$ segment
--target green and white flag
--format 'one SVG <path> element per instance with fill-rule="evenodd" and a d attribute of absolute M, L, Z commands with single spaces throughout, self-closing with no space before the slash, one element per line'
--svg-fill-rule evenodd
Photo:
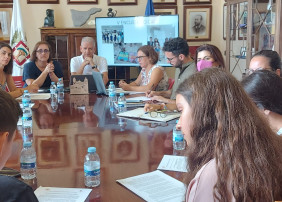
<path fill-rule="evenodd" d="M 14 0 L 13 3 L 13 11 L 11 24 L 10 43 L 11 46 L 13 50 L 13 61 L 14 59 L 13 68 L 13 76 L 22 76 L 23 72 L 23 66 L 26 61 L 30 58 L 29 49 L 27 45 L 27 42 L 23 27 L 21 11 L 19 0 Z"/>

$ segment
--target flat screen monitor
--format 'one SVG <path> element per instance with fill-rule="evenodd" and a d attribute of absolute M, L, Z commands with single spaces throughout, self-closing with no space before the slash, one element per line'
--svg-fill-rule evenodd
<path fill-rule="evenodd" d="M 96 25 L 97 47 L 98 55 L 106 58 L 109 66 L 140 66 L 136 58 L 138 48 L 144 45 L 152 45 L 159 55 L 159 60 L 158 64 L 162 66 L 170 66 L 167 62 L 162 48 L 165 41 L 179 36 L 179 15 L 158 15 L 154 16 L 120 17 L 107 18 L 103 17 L 96 17 Z"/>

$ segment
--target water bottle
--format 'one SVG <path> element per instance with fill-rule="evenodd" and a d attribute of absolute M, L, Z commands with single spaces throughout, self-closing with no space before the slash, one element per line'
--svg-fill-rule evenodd
<path fill-rule="evenodd" d="M 118 110 L 119 112 L 123 112 L 127 110 L 126 101 L 126 97 L 125 99 L 124 93 L 120 93 L 120 95 L 118 99 Z"/>
<path fill-rule="evenodd" d="M 116 91 L 115 86 L 113 81 L 110 81 L 109 88 L 108 86 L 109 92 L 109 101 L 110 107 L 114 107 L 114 103 L 116 102 Z"/>
<path fill-rule="evenodd" d="M 21 152 L 20 163 L 20 170 L 22 179 L 28 180 L 26 179 L 32 179 L 36 177 L 36 155 L 35 151 L 32 146 L 32 143 L 30 142 L 24 142 L 23 144 L 23 148 Z"/>
<path fill-rule="evenodd" d="M 96 148 L 94 147 L 90 147 L 89 146 L 87 155 L 85 156 L 84 165 L 84 180 L 85 186 L 90 187 L 95 187 L 99 186 L 100 182 L 100 159 L 97 153 L 96 152 Z"/>
<path fill-rule="evenodd" d="M 57 97 L 53 97 L 53 99 L 51 96 L 51 107 L 54 113 L 55 112 L 56 112 L 58 108 L 58 101 Z"/>
<path fill-rule="evenodd" d="M 59 78 L 58 83 L 57 81 L 57 86 L 58 96 L 59 104 L 63 99 L 64 101 L 64 86 L 62 78 Z"/>
<path fill-rule="evenodd" d="M 173 129 L 173 149 L 177 150 L 181 150 L 185 149 L 185 142 L 184 137 L 181 131 L 182 130 L 177 129 L 176 125 Z M 178 123 L 178 120 L 175 122 Z"/>
<path fill-rule="evenodd" d="M 57 98 L 57 88 L 55 84 L 55 82 L 51 82 L 50 89 L 51 100 L 53 98 Z"/>
<path fill-rule="evenodd" d="M 24 93 L 22 97 L 22 103 L 24 107 L 29 106 L 30 106 L 31 102 L 31 99 L 30 94 L 28 90 L 24 90 Z"/>

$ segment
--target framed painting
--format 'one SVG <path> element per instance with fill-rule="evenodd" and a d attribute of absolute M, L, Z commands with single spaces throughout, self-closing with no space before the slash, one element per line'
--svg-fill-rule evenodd
<path fill-rule="evenodd" d="M 160 4 L 177 5 L 177 0 L 153 0 L 153 4 L 156 5 Z"/>
<path fill-rule="evenodd" d="M 12 14 L 13 5 L 11 4 L 9 5 L 0 5 L 0 41 L 9 42 L 10 38 L 10 30 Z"/>
<path fill-rule="evenodd" d="M 172 6 L 174 5 L 168 6 L 170 5 L 166 6 L 157 5 L 155 6 L 154 7 L 155 15 L 176 15 L 177 13 L 177 6 Z"/>
<path fill-rule="evenodd" d="M 27 0 L 27 4 L 59 4 L 59 0 Z"/>
<path fill-rule="evenodd" d="M 183 0 L 183 4 L 211 4 L 212 2 L 212 0 Z"/>
<path fill-rule="evenodd" d="M 127 5 L 137 5 L 137 0 L 108 0 L 108 5 L 122 5 L 120 6 Z"/>
<path fill-rule="evenodd" d="M 230 17 L 230 24 L 229 22 L 230 28 L 230 38 L 231 40 L 235 40 L 236 38 L 236 21 L 237 11 L 237 7 L 234 5 L 229 5 L 231 6 Z M 227 24 L 227 6 L 226 2 L 223 6 L 223 39 L 226 40 Z"/>
<path fill-rule="evenodd" d="M 68 4 L 98 4 L 98 0 L 68 0 L 67 3 Z"/>
<path fill-rule="evenodd" d="M 184 34 L 184 38 L 189 41 L 210 41 L 211 39 L 211 25 L 212 19 L 211 21 L 212 15 L 212 6 L 210 5 L 206 5 L 204 6 L 184 6 Z"/>

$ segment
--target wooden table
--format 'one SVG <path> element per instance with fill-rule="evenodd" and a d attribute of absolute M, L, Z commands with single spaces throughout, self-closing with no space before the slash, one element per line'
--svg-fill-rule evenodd
<path fill-rule="evenodd" d="M 33 108 L 33 142 L 37 155 L 37 180 L 27 181 L 35 188 L 41 186 L 64 187 L 77 187 L 84 188 L 84 174 L 83 169 L 84 157 L 89 146 L 95 146 L 100 157 L 101 161 L 101 183 L 99 187 L 93 189 L 90 195 L 90 201 L 142 201 L 142 199 L 116 182 L 116 180 L 134 176 L 156 170 L 164 154 L 177 154 L 177 151 L 173 151 L 172 144 L 172 129 L 175 123 L 175 120 L 165 123 L 154 123 L 146 121 L 118 118 L 115 113 L 110 111 L 107 102 L 107 97 L 93 94 L 87 95 L 73 95 L 65 94 L 65 98 L 63 103 L 58 105 L 58 109 L 53 111 L 50 104 L 50 100 L 44 101 L 35 101 L 35 105 Z M 12 154 L 6 166 L 18 169 L 20 164 L 19 158 L 22 147 L 22 139 L 19 128 L 17 135 L 13 144 Z M 182 177 L 180 172 L 165 172 L 168 174 L 179 179 Z"/>

